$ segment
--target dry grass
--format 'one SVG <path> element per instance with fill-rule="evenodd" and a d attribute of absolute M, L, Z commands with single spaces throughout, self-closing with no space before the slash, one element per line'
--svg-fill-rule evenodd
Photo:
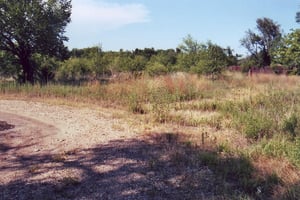
<path fill-rule="evenodd" d="M 110 114 L 116 118 L 126 118 L 134 126 L 138 127 L 141 132 L 152 132 L 178 133 L 186 146 L 199 146 L 205 149 L 218 152 L 222 157 L 248 155 L 246 157 L 255 169 L 257 182 L 247 184 L 254 184 L 269 181 L 271 185 L 277 183 L 272 195 L 288 199 L 297 195 L 300 178 L 299 168 L 300 158 L 290 152 L 298 148 L 297 144 L 282 130 L 282 124 L 291 111 L 300 114 L 300 105 L 296 100 L 300 99 L 300 78 L 295 76 L 281 76 L 269 74 L 255 74 L 251 77 L 238 73 L 227 73 L 219 80 L 213 81 L 204 77 L 182 73 L 157 77 L 143 77 L 139 79 L 115 82 L 104 85 L 97 83 L 85 85 L 79 87 L 55 85 L 43 86 L 9 86 L 1 85 L 0 90 L 0 98 L 20 98 L 45 100 L 54 102 L 78 105 L 84 101 L 84 105 L 94 104 L 101 105 L 102 109 L 113 110 Z M 267 128 L 269 138 L 264 138 L 264 133 L 257 133 L 261 127 L 254 126 L 248 121 L 253 119 L 253 123 L 262 122 L 256 116 L 266 115 L 272 124 L 262 128 Z M 286 144 L 268 141 L 277 135 L 281 135 L 285 138 Z M 253 139 L 244 134 L 243 130 L 247 130 L 254 134 L 259 134 L 258 138 Z M 116 124 L 114 129 L 123 131 L 123 127 Z M 55 160 L 59 162 L 65 157 L 60 154 Z M 149 161 L 149 165 L 155 166 L 156 160 Z M 282 98 L 279 102 L 273 101 L 275 97 Z M 210 165 L 214 165 L 214 157 L 207 157 L 213 161 Z M 272 148 L 266 149 L 269 144 Z M 249 113 L 254 114 L 249 117 Z M 241 119 L 244 115 L 245 119 Z M 280 154 L 277 152 L 285 152 Z"/>

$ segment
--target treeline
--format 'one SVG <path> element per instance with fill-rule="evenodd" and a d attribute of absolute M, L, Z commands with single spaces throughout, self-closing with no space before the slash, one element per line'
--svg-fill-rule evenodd
<path fill-rule="evenodd" d="M 115 75 L 122 72 L 128 72 L 134 77 L 135 77 L 142 73 L 152 76 L 161 75 L 173 72 L 182 71 L 203 74 L 217 75 L 228 66 L 236 65 L 238 60 L 237 55 L 233 55 L 232 51 L 229 47 L 225 49 L 208 41 L 206 44 L 199 43 L 189 36 L 184 39 L 182 46 L 181 44 L 177 49 L 157 50 L 153 48 L 137 49 L 130 51 L 125 51 L 121 50 L 117 52 L 110 51 L 106 52 L 102 51 L 101 47 L 94 47 L 82 49 L 73 49 L 70 53 L 70 58 L 61 63 L 56 72 L 56 78 L 61 81 L 71 81 L 83 79 L 98 79 L 102 77 Z"/>
<path fill-rule="evenodd" d="M 19 83 L 46 83 L 50 81 L 65 82 L 77 82 L 91 80 L 97 80 L 124 72 L 131 76 L 136 77 L 143 73 L 153 76 L 180 71 L 201 74 L 216 78 L 226 67 L 239 65 L 244 72 L 254 67 L 263 68 L 270 65 L 275 71 L 286 71 L 292 74 L 300 74 L 300 29 L 293 30 L 288 34 L 284 35 L 279 24 L 268 18 L 257 18 L 257 25 L 254 30 L 249 29 L 240 41 L 250 54 L 243 58 L 239 55 L 235 54 L 230 47 L 222 47 L 210 41 L 206 42 L 200 42 L 188 35 L 183 40 L 176 49 L 161 50 L 152 48 L 138 49 L 131 51 L 103 51 L 101 47 L 96 47 L 68 50 L 63 43 L 69 39 L 64 35 L 66 26 L 71 20 L 71 0 L 60 0 L 42 1 L 30 0 L 28 1 L 2 1 L 2 6 L 0 10 L 0 78 L 12 78 Z M 296 21 L 300 23 L 300 14 L 297 12 Z"/>
<path fill-rule="evenodd" d="M 78 49 L 73 49 L 66 54 L 66 59 L 61 60 L 51 57 L 43 56 L 39 54 L 34 54 L 31 59 L 35 66 L 36 71 L 34 79 L 44 83 L 51 81 L 68 82 L 73 82 L 93 80 L 98 80 L 124 72 L 129 73 L 132 77 L 136 77 L 143 73 L 152 76 L 167 74 L 168 73 L 181 71 L 216 76 L 229 66 L 238 64 L 238 55 L 233 55 L 233 51 L 229 47 L 223 48 L 211 42 L 204 43 L 200 43 L 188 35 L 176 49 L 169 49 L 165 50 L 152 48 L 138 49 L 131 51 L 103 51 L 102 48 L 97 46 L 88 48 Z M 18 64 L 13 57 L 9 57 L 5 52 L 1 52 L 0 57 L 0 63 L 2 67 L 0 71 L 1 76 L 18 78 L 18 68 L 14 67 Z"/>

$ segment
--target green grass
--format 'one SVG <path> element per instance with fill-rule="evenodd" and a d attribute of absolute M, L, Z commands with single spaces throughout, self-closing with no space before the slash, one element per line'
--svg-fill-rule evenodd
<path fill-rule="evenodd" d="M 264 139 L 257 144 L 252 147 L 251 154 L 255 155 L 260 154 L 266 155 L 270 157 L 285 158 L 289 160 L 292 164 L 296 166 L 300 169 L 300 137 L 297 137 L 292 140 L 288 139 L 287 137 L 281 136 L 277 136 L 271 139 Z"/>
<path fill-rule="evenodd" d="M 293 92 L 285 91 L 268 91 L 268 93 L 258 95 L 250 100 L 244 100 L 241 102 L 226 101 L 220 109 L 224 115 L 231 117 L 233 126 L 238 129 L 243 133 L 249 138 L 257 140 L 265 137 L 270 138 L 277 134 L 286 134 L 294 137 L 299 134 L 298 126 L 300 125 L 297 122 L 299 118 L 300 114 L 299 110 L 300 106 L 300 99 L 299 90 Z"/>

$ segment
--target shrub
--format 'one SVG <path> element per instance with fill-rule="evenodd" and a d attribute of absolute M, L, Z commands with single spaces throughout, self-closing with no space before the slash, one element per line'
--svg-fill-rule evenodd
<path fill-rule="evenodd" d="M 299 128 L 298 117 L 293 113 L 290 117 L 284 120 L 283 127 L 283 131 L 287 132 L 289 134 L 293 137 L 295 137 L 298 131 L 297 129 Z"/>
<path fill-rule="evenodd" d="M 71 58 L 62 63 L 57 72 L 57 74 L 56 78 L 60 81 L 66 82 L 71 81 L 77 81 L 87 79 L 88 76 L 92 75 L 92 67 L 93 63 L 87 59 L 85 58 Z"/>
<path fill-rule="evenodd" d="M 128 104 L 129 110 L 130 111 L 136 114 L 144 114 L 146 113 L 145 108 L 144 110 L 142 103 L 143 105 L 143 102 L 138 95 L 139 94 L 134 93 L 130 93 L 132 94 L 129 94 L 128 100 Z"/>
<path fill-rule="evenodd" d="M 148 64 L 146 68 L 147 75 L 148 73 L 151 76 L 163 75 L 167 73 L 168 73 L 168 68 L 162 64 L 157 62 L 153 62 L 155 63 Z"/>
<path fill-rule="evenodd" d="M 247 137 L 253 139 L 257 139 L 271 136 L 272 132 L 272 123 L 270 120 L 263 116 L 259 114 L 254 113 L 250 113 L 245 115 L 245 118 L 241 119 L 241 122 L 244 123 L 244 131 Z"/>

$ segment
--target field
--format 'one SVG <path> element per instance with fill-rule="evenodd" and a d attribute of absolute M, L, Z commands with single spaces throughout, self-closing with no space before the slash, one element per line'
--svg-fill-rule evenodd
<path fill-rule="evenodd" d="M 107 83 L 87 83 L 75 86 L 54 84 L 44 85 L 19 85 L 9 82 L 1 82 L 0 87 L 0 99 L 33 101 L 48 103 L 52 105 L 65 105 L 73 107 L 97 107 L 111 113 L 112 118 L 124 120 L 131 126 L 136 127 L 140 136 L 144 137 L 143 142 L 133 144 L 134 148 L 141 144 L 154 151 L 161 151 L 155 156 L 146 156 L 148 167 L 160 176 L 160 180 L 164 181 L 163 177 L 179 169 L 185 172 L 185 176 L 177 179 L 172 189 L 166 188 L 164 193 L 157 187 L 147 190 L 147 195 L 157 199 L 171 198 L 175 189 L 178 195 L 190 199 L 201 199 L 200 189 L 211 199 L 300 199 L 300 78 L 296 76 L 291 76 L 267 74 L 254 74 L 250 77 L 243 74 L 226 72 L 217 80 L 184 73 L 179 73 L 156 77 L 143 76 L 137 79 L 126 79 L 112 80 Z M 76 185 L 78 180 L 68 179 L 66 184 Z M 122 130 L 122 126 L 114 123 L 114 128 Z M 207 183 L 207 188 L 203 187 L 203 182 Z"/>

